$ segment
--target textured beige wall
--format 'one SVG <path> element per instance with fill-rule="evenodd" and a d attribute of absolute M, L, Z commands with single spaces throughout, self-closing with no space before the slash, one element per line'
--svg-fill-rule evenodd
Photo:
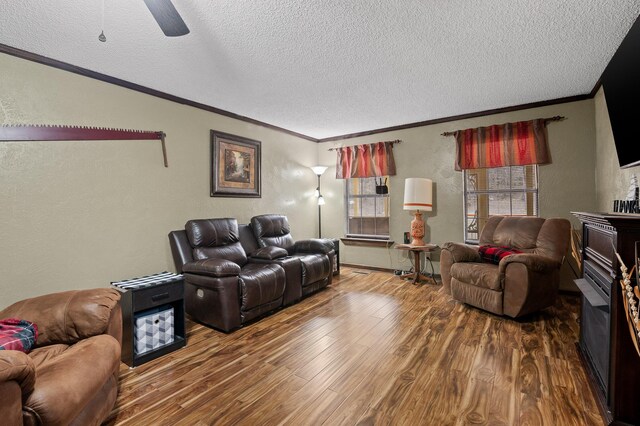
<path fill-rule="evenodd" d="M 345 225 L 344 208 L 344 182 L 335 178 L 335 153 L 327 150 L 331 147 L 398 139 L 404 141 L 394 148 L 394 152 L 398 174 L 390 179 L 391 205 L 391 238 L 398 242 L 402 241 L 403 232 L 408 230 L 412 215 L 402 209 L 404 179 L 408 177 L 425 177 L 434 180 L 434 211 L 427 213 L 427 240 L 440 245 L 448 241 L 463 241 L 463 198 L 462 172 L 454 172 L 455 143 L 453 137 L 441 137 L 441 132 L 558 115 L 565 115 L 568 120 L 550 123 L 547 127 L 552 158 L 552 164 L 539 167 L 540 215 L 544 217 L 566 217 L 577 227 L 579 223 L 570 215 L 570 211 L 593 210 L 596 204 L 594 185 L 595 179 L 594 105 L 592 100 L 583 101 L 500 114 L 338 141 L 319 144 L 318 151 L 321 164 L 333 166 L 323 176 L 323 193 L 328 202 L 323 212 L 323 236 L 344 236 Z M 405 253 L 392 249 L 342 246 L 342 262 L 389 268 L 408 268 L 410 264 Z"/>
<path fill-rule="evenodd" d="M 597 93 L 595 97 L 596 154 L 597 161 L 596 166 L 596 184 L 597 210 L 601 212 L 613 212 L 613 200 L 618 199 L 624 199 L 626 196 L 631 177 L 634 174 L 640 178 L 640 166 L 623 169 L 620 168 L 615 147 L 615 144 L 606 103 L 606 95 L 602 87 Z"/>
<path fill-rule="evenodd" d="M 108 286 L 110 281 L 174 269 L 167 237 L 169 230 L 181 228 L 191 218 L 236 217 L 242 223 L 257 214 L 278 212 L 288 214 L 296 239 L 315 236 L 317 213 L 314 202 L 315 176 L 308 168 L 317 162 L 316 144 L 286 134 L 156 98 L 52 68 L 0 54 L 0 124 L 32 123 L 100 126 L 166 131 L 169 168 L 163 167 L 160 143 L 156 141 L 26 142 L 0 143 L 0 308 L 25 297 L 70 289 Z M 209 193 L 209 136 L 210 128 L 262 141 L 262 199 L 210 198 Z"/>
<path fill-rule="evenodd" d="M 596 204 L 595 183 L 594 101 L 585 101 L 453 122 L 317 145 L 295 137 L 5 55 L 0 55 L 0 123 L 34 123 L 84 125 L 166 131 L 170 168 L 163 168 L 159 141 L 54 142 L 0 143 L 0 269 L 4 275 L 0 285 L 0 306 L 31 296 L 68 289 L 107 286 L 109 281 L 173 269 L 166 232 L 181 228 L 187 219 L 235 216 L 243 223 L 255 214 L 280 212 L 289 215 L 296 239 L 317 236 L 317 210 L 313 196 L 315 177 L 307 166 L 322 164 L 331 166 L 322 177 L 322 192 L 328 202 L 323 209 L 323 237 L 341 237 L 344 233 L 344 183 L 335 179 L 335 153 L 326 151 L 332 146 L 398 139 L 404 140 L 395 150 L 399 174 L 391 179 L 392 238 L 400 242 L 412 216 L 401 208 L 405 177 L 428 177 L 434 180 L 435 210 L 427 215 L 428 240 L 438 244 L 462 240 L 462 177 L 453 170 L 454 139 L 440 137 L 442 131 L 564 114 L 569 120 L 548 125 L 553 164 L 540 167 L 541 215 L 569 217 L 570 210 L 593 210 Z M 209 198 L 209 132 L 212 128 L 262 141 L 262 199 Z M 342 247 L 342 262 L 390 268 L 408 268 L 408 259 L 393 249 Z"/>

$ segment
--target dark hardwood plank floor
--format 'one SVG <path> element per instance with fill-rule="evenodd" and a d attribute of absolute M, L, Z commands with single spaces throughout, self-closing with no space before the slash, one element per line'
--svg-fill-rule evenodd
<path fill-rule="evenodd" d="M 339 424 L 457 425 L 480 424 L 503 425 L 602 425 L 601 420 L 576 351 L 579 298 L 563 294 L 554 308 L 519 321 L 503 318 L 454 302 L 438 285 L 426 284 L 415 286 L 388 273 L 342 268 L 342 273 L 328 289 L 228 335 L 189 321 L 187 347 L 131 370 L 122 363 L 118 401 L 107 423 L 121 425 L 183 424 L 188 425 L 228 424 L 264 425 Z"/>

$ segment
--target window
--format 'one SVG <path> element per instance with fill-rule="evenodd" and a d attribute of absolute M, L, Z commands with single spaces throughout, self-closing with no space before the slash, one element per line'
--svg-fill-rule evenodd
<path fill-rule="evenodd" d="M 495 168 L 477 169 L 469 169 L 464 171 L 464 198 L 465 216 L 464 235 L 466 243 L 477 243 L 481 230 L 489 217 L 495 215 L 524 216 L 538 216 L 538 184 L 537 165 L 526 165 Z"/>
<path fill-rule="evenodd" d="M 380 178 L 368 177 L 370 178 L 351 178 L 345 180 L 346 188 L 345 192 L 346 196 L 346 203 L 347 225 L 346 236 L 358 238 L 385 239 L 389 238 L 390 209 L 389 204 L 389 194 L 376 194 L 376 180 L 380 183 Z M 382 182 L 388 182 L 387 177 L 382 177 Z"/>

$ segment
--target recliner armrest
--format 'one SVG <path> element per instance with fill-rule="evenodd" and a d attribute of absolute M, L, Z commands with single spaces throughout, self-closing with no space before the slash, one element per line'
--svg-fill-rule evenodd
<path fill-rule="evenodd" d="M 115 385 L 115 375 L 120 367 L 121 348 L 116 339 L 108 335 L 100 335 L 87 338 L 69 347 L 62 353 L 37 366 L 37 379 L 34 391 L 24 403 L 24 411 L 34 413 L 43 425 L 68 425 L 74 423 L 74 420 L 81 419 L 80 424 L 88 424 L 88 417 L 78 417 L 78 412 L 99 398 L 109 398 L 104 392 L 105 386 L 110 387 L 109 383 Z M 96 413 L 96 418 L 91 418 L 92 423 L 100 419 Z"/>
<path fill-rule="evenodd" d="M 238 264 L 228 260 L 211 258 L 187 263 L 183 266 L 183 272 L 198 275 L 202 275 L 214 277 L 221 277 L 236 276 L 240 274 L 241 268 Z"/>
<path fill-rule="evenodd" d="M 500 261 L 499 268 L 500 273 L 504 273 L 508 265 L 514 263 L 524 264 L 530 270 L 543 273 L 550 272 L 561 267 L 561 263 L 554 260 L 548 257 L 532 253 L 524 253 L 507 256 Z"/>
<path fill-rule="evenodd" d="M 251 256 L 251 258 L 268 260 L 272 260 L 288 256 L 288 252 L 284 249 L 279 247 L 273 246 L 268 246 L 259 249 L 254 252 Z"/>
<path fill-rule="evenodd" d="M 182 273 L 182 268 L 186 263 L 194 261 L 191 244 L 190 245 L 186 231 L 182 230 L 172 231 L 168 234 L 175 267 L 178 273 Z"/>
<path fill-rule="evenodd" d="M 326 239 L 309 239 L 307 240 L 301 240 L 296 242 L 294 248 L 294 252 L 300 253 L 323 254 L 329 254 L 335 248 L 332 240 Z"/>
<path fill-rule="evenodd" d="M 442 246 L 442 250 L 445 250 L 451 253 L 452 258 L 454 262 L 481 262 L 481 257 L 477 249 L 478 248 L 473 247 L 463 244 L 451 242 L 447 242 Z"/>
<path fill-rule="evenodd" d="M 17 382 L 21 390 L 23 400 L 33 392 L 36 378 L 35 367 L 31 358 L 23 352 L 11 350 L 4 350 L 0 352 L 0 383 L 3 382 L 13 381 Z"/>

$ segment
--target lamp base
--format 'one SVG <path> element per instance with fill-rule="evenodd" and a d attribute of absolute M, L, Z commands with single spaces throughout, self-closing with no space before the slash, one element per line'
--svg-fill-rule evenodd
<path fill-rule="evenodd" d="M 411 235 L 412 239 L 411 244 L 413 246 L 422 246 L 426 245 L 423 239 L 425 235 L 424 231 L 425 227 L 424 221 L 422 219 L 422 215 L 419 210 L 414 213 L 414 218 L 411 222 Z"/>

